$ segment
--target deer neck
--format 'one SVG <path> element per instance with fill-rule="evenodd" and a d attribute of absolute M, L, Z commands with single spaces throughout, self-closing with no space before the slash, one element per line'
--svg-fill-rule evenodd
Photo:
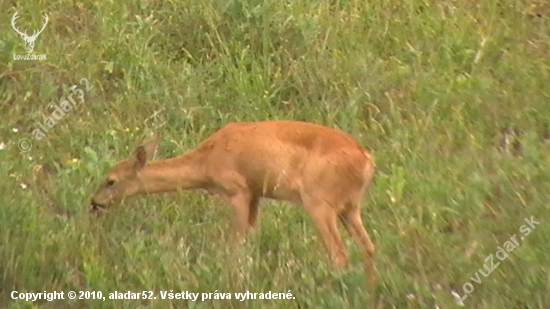
<path fill-rule="evenodd" d="M 143 193 L 157 193 L 203 188 L 207 181 L 203 167 L 200 163 L 189 155 L 184 155 L 179 157 L 162 160 L 152 161 L 148 162 L 145 167 L 138 172 L 138 177 L 140 180 L 140 191 Z"/>

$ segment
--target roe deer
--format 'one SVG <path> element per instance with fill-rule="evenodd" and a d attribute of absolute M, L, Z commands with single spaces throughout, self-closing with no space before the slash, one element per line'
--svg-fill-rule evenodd
<path fill-rule="evenodd" d="M 121 203 L 124 198 L 140 194 L 165 192 L 186 189 L 203 189 L 213 195 L 218 195 L 231 204 L 234 212 L 234 222 L 237 233 L 242 240 L 248 230 L 257 227 L 259 198 L 282 200 L 303 205 L 320 233 L 331 260 L 338 266 L 344 266 L 348 260 L 348 251 L 339 234 L 337 224 L 340 220 L 361 250 L 368 277 L 368 282 L 373 282 L 376 271 L 374 264 L 375 247 L 363 225 L 360 211 L 362 198 L 374 175 L 375 165 L 370 153 L 348 134 L 336 129 L 301 121 L 263 121 L 259 122 L 238 122 L 230 123 L 217 131 L 194 149 L 180 156 L 162 160 L 152 160 L 160 141 L 160 135 L 138 146 L 129 158 L 118 162 L 107 175 L 105 183 L 100 187 L 91 200 L 91 210 L 104 210 L 107 206 Z"/>

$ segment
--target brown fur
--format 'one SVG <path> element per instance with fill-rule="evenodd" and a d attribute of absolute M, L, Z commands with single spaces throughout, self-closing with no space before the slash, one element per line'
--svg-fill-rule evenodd
<path fill-rule="evenodd" d="M 331 259 L 335 264 L 342 266 L 348 262 L 348 251 L 338 232 L 337 222 L 341 221 L 362 251 L 364 261 L 371 279 L 375 277 L 374 256 L 375 248 L 363 225 L 360 211 L 362 198 L 374 175 L 375 165 L 369 152 L 350 136 L 340 130 L 300 121 L 232 122 L 216 132 L 194 149 L 178 157 L 156 161 L 152 160 L 160 141 L 159 135 L 137 148 L 129 159 L 118 162 L 107 176 L 107 181 L 96 193 L 92 199 L 93 209 L 103 209 L 110 205 L 120 203 L 123 198 L 145 193 L 156 193 L 187 189 L 204 189 L 211 194 L 220 196 L 233 206 L 236 234 L 243 238 L 248 230 L 257 226 L 259 199 L 264 198 L 282 200 L 303 205 L 320 232 Z"/>

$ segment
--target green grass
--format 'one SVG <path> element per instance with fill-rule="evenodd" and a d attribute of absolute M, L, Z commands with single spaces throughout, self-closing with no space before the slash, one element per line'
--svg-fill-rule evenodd
<path fill-rule="evenodd" d="M 364 220 L 377 248 L 377 262 L 381 277 L 378 300 L 382 308 L 459 308 L 450 290 L 463 295 L 463 285 L 469 281 L 475 289 L 464 302 L 466 308 L 550 308 L 550 283 L 549 258 L 550 144 L 543 139 L 550 121 L 550 6 L 543 1 L 356 1 L 251 0 L 133 1 L 1 1 L 0 78 L 0 176 L 0 308 L 314 308 L 364 308 L 374 296 L 367 292 L 358 251 L 345 235 L 353 256 L 347 271 L 337 272 L 331 267 L 316 231 L 303 209 L 283 203 L 263 203 L 260 233 L 251 235 L 245 264 L 232 261 L 226 243 L 231 234 L 230 207 L 197 191 L 131 199 L 107 216 L 99 219 L 88 215 L 88 201 L 112 163 L 128 155 L 137 144 L 159 130 L 164 136 L 158 157 L 175 156 L 193 147 L 225 123 L 244 120 L 299 119 L 334 126 L 350 132 L 374 153 L 379 171 L 363 205 Z M 10 291 L 35 292 L 44 291 L 120 291 L 155 291 L 158 300 L 12 301 Z M 160 290 L 201 292 L 292 292 L 295 300 L 212 300 L 206 301 L 160 300 Z M 469 279 L 484 267 L 484 260 L 513 236 L 531 215 L 540 223 L 498 267 L 478 284 Z M 13 54 L 26 54 L 22 39 L 11 29 L 10 20 L 18 9 L 20 29 L 40 28 L 43 12 L 49 13 L 50 22 L 37 39 L 34 54 L 47 54 L 47 61 L 13 61 Z M 71 92 L 72 84 L 84 91 L 84 103 L 73 108 L 40 140 L 33 139 L 33 132 Z M 498 151 L 499 133 L 508 126 L 523 130 L 519 156 Z M 24 137 L 32 140 L 32 150 L 21 153 L 17 142 Z M 80 79 L 87 78 L 94 87 L 87 93 Z"/>

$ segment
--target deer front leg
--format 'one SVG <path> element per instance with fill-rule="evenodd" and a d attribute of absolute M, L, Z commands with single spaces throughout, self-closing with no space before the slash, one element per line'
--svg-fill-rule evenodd
<path fill-rule="evenodd" d="M 249 205 L 248 226 L 248 230 L 253 230 L 257 229 L 258 225 L 258 219 L 260 210 L 259 209 L 259 198 L 257 197 L 252 197 L 250 202 Z"/>
<path fill-rule="evenodd" d="M 234 218 L 233 217 L 234 222 L 233 223 L 236 235 L 237 241 L 240 243 L 244 241 L 249 228 L 250 205 L 252 201 L 251 194 L 245 191 L 238 191 L 229 197 L 229 201 L 233 208 Z"/>

